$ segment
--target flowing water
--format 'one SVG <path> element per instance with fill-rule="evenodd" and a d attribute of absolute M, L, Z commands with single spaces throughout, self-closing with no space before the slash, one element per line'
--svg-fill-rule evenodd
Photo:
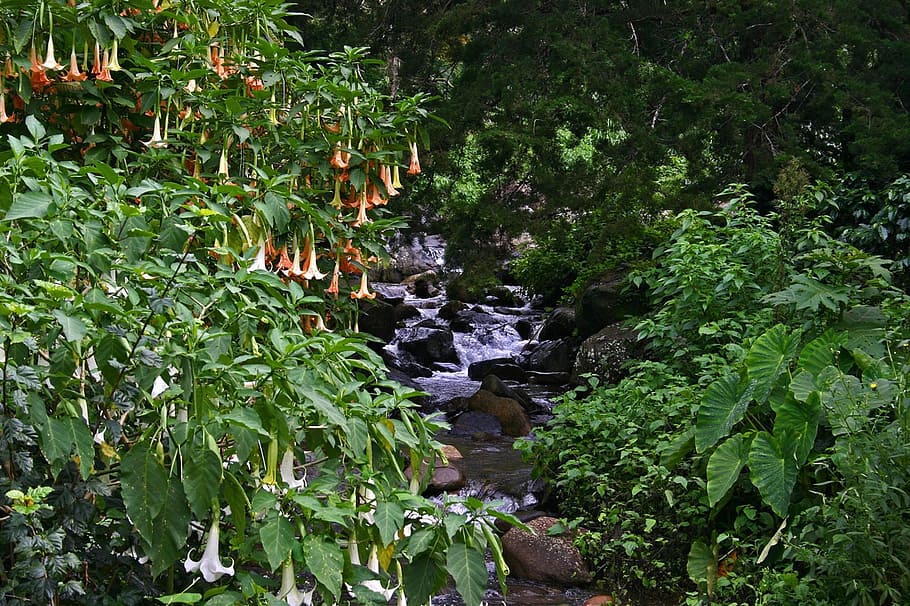
<path fill-rule="evenodd" d="M 479 498 L 502 512 L 519 514 L 538 510 L 541 484 L 532 479 L 530 466 L 513 447 L 514 439 L 506 436 L 486 437 L 482 441 L 446 432 L 437 436 L 441 442 L 455 446 L 465 458 L 459 463 L 468 481 L 457 496 Z M 540 313 L 529 307 L 507 310 L 481 304 L 478 310 L 489 316 L 485 323 L 475 323 L 473 332 L 454 334 L 454 343 L 460 362 L 446 366 L 429 377 L 414 378 L 415 382 L 430 395 L 430 403 L 438 408 L 454 398 L 470 396 L 480 388 L 480 382 L 468 378 L 468 366 L 474 362 L 517 355 L 527 343 L 514 328 L 515 322 L 521 317 L 537 325 L 541 320 Z M 595 592 L 586 588 L 564 587 L 533 582 L 509 576 L 507 582 L 508 592 L 504 597 L 499 591 L 492 563 L 488 562 L 490 581 L 485 603 L 490 605 L 541 606 L 579 606 Z M 419 308 L 420 316 L 408 321 L 408 326 L 436 317 L 439 309 L 446 301 L 443 295 L 424 299 L 416 299 L 402 290 L 397 291 L 405 296 L 405 303 Z M 549 410 L 551 401 L 561 391 L 557 388 L 529 385 L 521 385 L 542 409 Z M 433 599 L 435 606 L 459 606 L 464 603 L 453 589 Z M 394 340 L 386 349 L 394 356 L 397 351 L 397 344 Z M 531 419 L 539 424 L 543 419 Z"/>

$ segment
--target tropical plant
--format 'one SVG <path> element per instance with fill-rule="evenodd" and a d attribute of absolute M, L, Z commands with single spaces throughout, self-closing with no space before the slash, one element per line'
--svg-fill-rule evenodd
<path fill-rule="evenodd" d="M 2 531 L 17 548 L 0 556 L 0 586 L 8 603 L 139 603 L 155 596 L 169 602 L 218 604 L 339 602 L 384 603 L 393 595 L 422 604 L 452 576 L 468 603 L 479 604 L 488 578 L 482 554 L 498 544 L 484 507 L 474 502 L 458 516 L 419 496 L 427 477 L 403 472 L 436 455 L 439 420 L 421 416 L 412 401 L 416 393 L 386 379 L 384 365 L 356 329 L 359 309 L 373 298 L 367 271 L 384 253 L 384 237 L 401 222 L 382 209 L 400 186 L 398 172 L 418 173 L 417 136 L 428 114 L 423 94 L 393 102 L 363 77 L 370 60 L 365 49 L 348 47 L 331 55 L 293 50 L 299 35 L 285 20 L 287 7 L 277 2 L 146 2 L 125 8 L 109 3 L 19 1 L 0 6 L 4 143 L 0 144 L 0 378 L 2 382 L 2 506 L 13 522 Z M 15 510 L 40 486 L 52 489 L 35 513 Z M 55 49 L 70 50 L 66 68 L 56 62 Z M 40 584 L 27 579 L 43 565 Z"/>

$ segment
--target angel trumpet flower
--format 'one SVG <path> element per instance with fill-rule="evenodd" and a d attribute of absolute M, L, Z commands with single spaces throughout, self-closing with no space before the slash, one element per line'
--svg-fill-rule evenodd
<path fill-rule="evenodd" d="M 111 58 L 108 64 L 108 69 L 111 71 L 118 71 L 122 69 L 119 63 L 118 56 L 118 40 L 115 38 L 112 43 L 112 46 L 110 54 Z"/>
<path fill-rule="evenodd" d="M 43 68 L 53 70 L 59 70 L 64 67 L 56 61 L 55 55 L 53 39 L 49 33 L 48 37 L 47 50 L 45 61 L 41 65 Z"/>
<path fill-rule="evenodd" d="M 14 67 L 12 61 L 11 57 L 8 53 L 5 60 L 3 72 L 3 76 L 9 78 L 13 78 L 17 77 L 18 73 Z"/>
<path fill-rule="evenodd" d="M 98 42 L 96 42 L 94 47 L 93 58 L 93 64 L 90 73 L 96 76 L 100 75 L 102 72 L 100 50 L 100 46 Z"/>
<path fill-rule="evenodd" d="M 0 92 L 0 124 L 13 121 L 15 116 L 8 115 L 6 111 L 5 100 L 5 95 L 1 89 Z"/>
<path fill-rule="evenodd" d="M 269 271 L 266 265 L 265 252 L 266 246 L 261 239 L 258 244 L 258 249 L 255 258 L 248 271 Z"/>
<path fill-rule="evenodd" d="M 334 185 L 334 195 L 332 200 L 330 204 L 334 208 L 338 210 L 342 208 L 343 204 L 342 200 L 340 196 L 341 180 L 336 178 Z"/>
<path fill-rule="evenodd" d="M 315 249 L 315 245 L 312 239 L 308 239 L 308 256 L 303 269 L 303 278 L 308 280 L 315 279 L 321 279 L 327 275 L 319 271 L 317 263 L 317 258 Z"/>
<path fill-rule="evenodd" d="M 340 274 L 339 257 L 336 253 L 335 265 L 332 271 L 332 276 L 329 287 L 325 291 L 326 293 L 337 297 L 339 290 L 339 276 Z"/>
<path fill-rule="evenodd" d="M 73 82 L 83 81 L 87 79 L 87 74 L 79 72 L 79 68 L 75 48 L 73 47 L 71 51 L 69 70 L 62 79 L 62 81 Z"/>
<path fill-rule="evenodd" d="M 233 562 L 227 567 L 222 565 L 219 553 L 219 537 L 220 533 L 219 524 L 220 520 L 217 511 L 209 531 L 205 549 L 201 558 L 197 561 L 192 560 L 189 555 L 184 563 L 185 572 L 198 572 L 202 575 L 206 582 L 210 583 L 216 581 L 225 575 L 234 576 L 234 569 Z"/>
<path fill-rule="evenodd" d="M 151 148 L 157 148 L 166 147 L 167 145 L 166 141 L 162 138 L 161 133 L 160 117 L 156 112 L 153 129 L 153 132 L 149 141 L 145 142 L 145 145 Z"/>
<path fill-rule="evenodd" d="M 283 565 L 282 574 L 282 582 L 277 595 L 278 598 L 285 600 L 289 606 L 310 606 L 315 589 L 308 592 L 301 592 L 296 585 L 296 575 L 292 559 L 288 558 Z"/>
<path fill-rule="evenodd" d="M 410 143 L 410 149 L 411 155 L 410 162 L 407 174 L 411 175 L 415 175 L 421 173 L 421 169 L 419 161 L 417 143 L 415 141 Z"/>
<path fill-rule="evenodd" d="M 380 166 L 380 177 L 386 189 L 388 197 L 397 196 L 399 193 L 395 187 L 393 180 L 391 168 L 384 165 Z"/>
<path fill-rule="evenodd" d="M 226 179 L 229 179 L 229 168 L 227 156 L 227 149 L 228 148 L 224 147 L 221 152 L 217 174 L 222 176 Z"/>
<path fill-rule="evenodd" d="M 366 192 L 364 191 L 360 197 L 358 212 L 357 218 L 352 225 L 354 227 L 359 227 L 367 223 L 371 222 L 366 213 L 367 207 L 367 203 Z"/>
<path fill-rule="evenodd" d="M 113 82 L 113 78 L 110 72 L 109 65 L 109 54 L 107 49 L 105 49 L 102 57 L 100 73 L 96 77 L 96 81 Z"/>
<path fill-rule="evenodd" d="M 345 154 L 342 150 L 340 144 L 335 147 L 335 151 L 330 161 L 330 165 L 334 168 L 339 169 L 343 169 L 348 168 L 349 165 L 346 157 L 350 154 Z"/>
<path fill-rule="evenodd" d="M 392 186 L 395 188 L 400 189 L 404 188 L 400 180 L 399 167 L 397 164 L 392 166 Z"/>
<path fill-rule="evenodd" d="M 377 296 L 375 292 L 371 293 L 368 291 L 367 276 L 367 271 L 362 271 L 361 276 L 360 287 L 358 291 L 352 291 L 350 295 L 352 299 L 373 299 Z"/>
<path fill-rule="evenodd" d="M 287 485 L 289 489 L 298 489 L 302 487 L 306 487 L 307 483 L 305 477 L 301 479 L 296 478 L 294 470 L 294 456 L 293 449 L 289 446 L 286 450 L 279 466 L 279 474 L 283 482 Z"/>

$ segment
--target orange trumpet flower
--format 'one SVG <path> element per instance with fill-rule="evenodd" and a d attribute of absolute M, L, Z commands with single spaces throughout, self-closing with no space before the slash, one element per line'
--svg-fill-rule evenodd
<path fill-rule="evenodd" d="M 8 122 L 13 122 L 15 119 L 13 115 L 8 115 L 6 111 L 5 100 L 5 95 L 1 89 L 0 92 L 0 124 Z"/>
<path fill-rule="evenodd" d="M 78 62 L 75 49 L 74 47 L 71 52 L 70 61 L 70 66 L 68 71 L 62 80 L 67 82 L 82 81 L 86 80 L 87 75 L 79 71 Z"/>
<path fill-rule="evenodd" d="M 361 275 L 360 287 L 358 291 L 352 291 L 350 295 L 352 299 L 374 299 L 376 296 L 376 292 L 370 293 L 368 289 L 367 278 L 367 273 L 365 270 Z"/>
<path fill-rule="evenodd" d="M 417 143 L 415 141 L 410 143 L 410 149 L 411 155 L 410 162 L 407 174 L 411 175 L 415 175 L 421 173 L 421 169 L 419 161 Z"/>

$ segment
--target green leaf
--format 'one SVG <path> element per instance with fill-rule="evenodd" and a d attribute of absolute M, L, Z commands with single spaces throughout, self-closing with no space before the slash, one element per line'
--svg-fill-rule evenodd
<path fill-rule="evenodd" d="M 154 520 L 162 510 L 166 501 L 168 492 L 168 481 L 165 469 L 147 443 L 143 442 L 135 446 L 123 456 L 121 463 L 121 479 L 122 495 L 128 514 L 142 537 L 150 545 L 154 538 Z"/>
<path fill-rule="evenodd" d="M 422 554 L 413 559 L 403 570 L 405 591 L 409 603 L 418 604 L 428 604 L 430 599 L 440 588 L 444 586 L 447 578 L 445 571 L 434 559 L 430 554 Z"/>
<path fill-rule="evenodd" d="M 315 535 L 307 535 L 303 541 L 303 548 L 304 558 L 308 569 L 322 586 L 329 591 L 336 600 L 340 597 L 343 576 L 342 572 L 344 568 L 344 555 L 340 547 L 333 542 L 328 542 Z"/>
<path fill-rule="evenodd" d="M 45 137 L 46 131 L 44 127 L 38 119 L 34 115 L 30 114 L 25 117 L 26 126 L 34 141 L 37 143 Z"/>
<path fill-rule="evenodd" d="M 796 274 L 791 279 L 791 284 L 784 290 L 765 296 L 762 301 L 774 304 L 793 304 L 797 310 L 810 310 L 817 313 L 820 306 L 834 312 L 840 311 L 841 305 L 846 305 L 849 301 L 849 291 L 847 287 L 828 285 L 803 274 Z"/>
<path fill-rule="evenodd" d="M 842 333 L 829 329 L 822 334 L 805 345 L 800 353 L 797 368 L 817 376 L 825 367 L 835 364 L 835 354 L 846 344 L 846 336 Z"/>
<path fill-rule="evenodd" d="M 698 410 L 695 431 L 695 443 L 697 452 L 703 452 L 729 433 L 733 426 L 742 419 L 751 401 L 755 383 L 742 381 L 738 375 L 732 374 L 717 380 L 710 384 L 706 390 Z"/>
<path fill-rule="evenodd" d="M 399 530 L 403 527 L 404 521 L 404 510 L 399 504 L 392 502 L 381 502 L 376 507 L 374 514 L 374 522 L 379 531 L 383 546 L 389 545 L 393 543 Z"/>
<path fill-rule="evenodd" d="M 272 571 L 276 570 L 288 556 L 295 543 L 295 529 L 286 518 L 273 511 L 269 515 L 269 519 L 259 530 L 259 534 L 262 545 L 267 557 Z"/>
<path fill-rule="evenodd" d="M 446 563 L 446 569 L 455 581 L 456 588 L 468 606 L 480 606 L 483 601 L 487 583 L 487 572 L 482 553 L 460 541 L 452 544 L 447 552 Z"/>
<path fill-rule="evenodd" d="M 202 594 L 189 592 L 182 592 L 180 593 L 157 597 L 156 600 L 165 604 L 194 604 L 200 602 L 202 599 Z M 210 600 L 207 604 L 211 604 Z"/>
<path fill-rule="evenodd" d="M 200 519 L 204 518 L 211 509 L 212 502 L 219 494 L 223 471 L 222 461 L 220 456 L 209 448 L 203 447 L 184 457 L 184 474 L 183 486 L 194 515 Z"/>
<path fill-rule="evenodd" d="M 748 461 L 750 441 L 740 433 L 730 437 L 717 448 L 709 459 L 707 466 L 707 491 L 711 508 L 723 499 L 739 477 L 742 469 Z"/>
<path fill-rule="evenodd" d="M 222 487 L 225 500 L 230 507 L 231 515 L 237 535 L 244 536 L 246 528 L 247 513 L 251 508 L 249 501 L 243 488 L 234 475 L 228 472 L 224 472 Z"/>
<path fill-rule="evenodd" d="M 658 451 L 660 455 L 660 465 L 671 470 L 677 466 L 694 447 L 695 427 L 693 424 L 683 432 L 675 437 L 668 443 L 663 444 L 658 447 Z"/>
<path fill-rule="evenodd" d="M 783 435 L 780 441 L 774 436 L 763 431 L 757 434 L 753 439 L 749 457 L 752 482 L 758 489 L 765 503 L 781 517 L 786 517 L 789 506 L 791 494 L 798 472 L 795 454 L 796 440 Z"/>
<path fill-rule="evenodd" d="M 253 408 L 236 408 L 226 415 L 222 416 L 222 420 L 232 424 L 235 424 L 255 432 L 264 437 L 270 437 L 270 435 L 263 426 L 259 415 Z"/>
<path fill-rule="evenodd" d="M 49 193 L 37 191 L 29 191 L 18 194 L 14 194 L 13 202 L 2 221 L 10 221 L 25 218 L 42 218 L 46 215 L 53 200 Z"/>
<path fill-rule="evenodd" d="M 152 562 L 152 576 L 157 576 L 167 569 L 183 555 L 182 549 L 186 543 L 191 515 L 181 482 L 176 477 L 172 477 L 168 483 L 167 495 L 165 504 L 153 523 L 154 529 L 153 537 L 149 544 L 148 554 Z"/>
<path fill-rule="evenodd" d="M 687 571 L 691 580 L 700 586 L 705 583 L 709 595 L 713 594 L 713 590 L 717 577 L 717 563 L 715 555 L 712 549 L 702 541 L 695 541 L 691 546 L 687 563 Z"/>
<path fill-rule="evenodd" d="M 757 402 L 762 402 L 766 401 L 778 378 L 787 368 L 788 364 L 795 356 L 799 343 L 800 335 L 798 331 L 790 334 L 785 326 L 778 324 L 756 339 L 749 351 L 745 360 L 750 380 L 755 381 L 754 397 Z"/>
<path fill-rule="evenodd" d="M 80 319 L 74 316 L 69 315 L 61 309 L 54 309 L 52 314 L 61 326 L 67 340 L 71 342 L 79 342 L 84 338 L 88 331 L 86 324 Z"/>
<path fill-rule="evenodd" d="M 285 230 L 290 220 L 290 215 L 286 201 L 275 194 L 271 192 L 267 192 L 262 201 L 255 202 L 254 205 L 261 213 L 267 224 L 275 230 L 280 232 Z"/>
<path fill-rule="evenodd" d="M 66 417 L 61 419 L 45 417 L 46 421 L 43 426 L 41 434 L 43 450 L 49 462 L 57 473 L 70 458 L 74 448 L 78 459 L 80 474 L 86 480 L 91 473 L 94 460 L 94 442 L 90 431 L 82 418 Z"/>
<path fill-rule="evenodd" d="M 813 449 L 817 432 L 821 409 L 820 397 L 818 392 L 811 392 L 804 401 L 789 397 L 777 408 L 773 433 L 780 438 L 785 435 L 789 435 L 796 440 L 796 446 L 795 453 L 798 464 L 804 464 Z"/>

